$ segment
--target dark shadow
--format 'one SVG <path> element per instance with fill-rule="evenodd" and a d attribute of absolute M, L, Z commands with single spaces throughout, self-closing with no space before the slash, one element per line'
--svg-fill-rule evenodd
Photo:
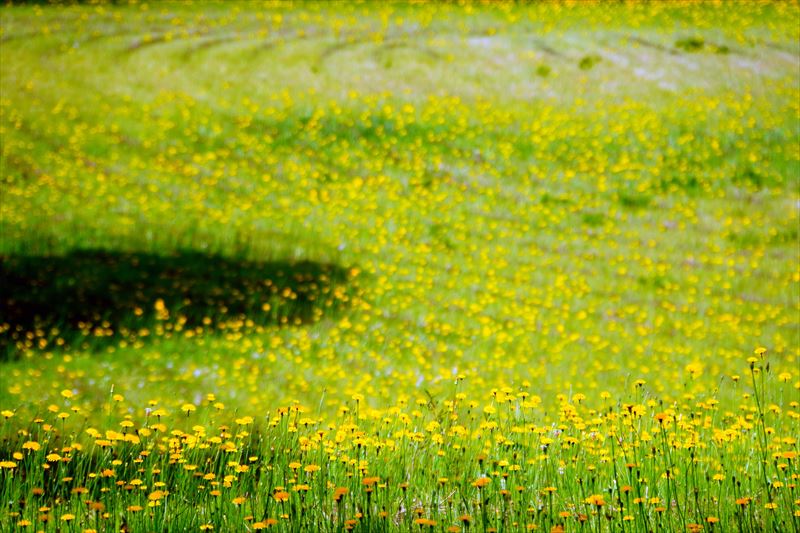
<path fill-rule="evenodd" d="M 193 329 L 199 333 L 211 331 L 241 331 L 267 325 L 297 325 L 317 321 L 330 312 L 344 307 L 354 294 L 348 270 L 336 265 L 312 262 L 234 260 L 217 255 L 186 251 L 164 255 L 97 250 L 77 250 L 61 256 L 0 256 L 0 360 L 13 358 L 28 347 L 100 347 L 123 340 L 142 341 L 157 335 L 185 334 Z"/>

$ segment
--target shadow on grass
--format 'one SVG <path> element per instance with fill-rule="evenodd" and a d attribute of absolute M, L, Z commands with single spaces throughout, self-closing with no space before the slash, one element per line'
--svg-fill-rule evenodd
<path fill-rule="evenodd" d="M 77 347 L 100 347 L 126 340 L 136 342 L 159 335 L 189 334 L 223 330 L 228 332 L 269 325 L 296 325 L 313 322 L 346 304 L 352 294 L 348 270 L 336 265 L 306 261 L 245 261 L 191 251 L 182 251 L 166 255 L 95 250 L 79 250 L 60 256 L 37 256 L 17 255 L 0 257 L 0 360 L 14 358 L 27 348 L 60 346 Z"/>

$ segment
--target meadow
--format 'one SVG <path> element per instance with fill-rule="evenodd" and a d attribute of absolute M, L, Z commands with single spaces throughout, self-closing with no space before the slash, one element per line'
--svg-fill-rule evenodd
<path fill-rule="evenodd" d="M 443 3 L 125 2 L 3 5 L 0 14 L 0 531 L 62 532 L 241 531 L 772 531 L 800 531 L 800 6 L 797 2 Z"/>

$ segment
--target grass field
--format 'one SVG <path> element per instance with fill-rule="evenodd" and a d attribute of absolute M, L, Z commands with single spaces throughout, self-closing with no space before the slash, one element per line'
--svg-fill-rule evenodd
<path fill-rule="evenodd" d="M 800 531 L 800 6 L 796 3 L 681 3 L 389 4 L 212 2 L 58 6 L 30 4 L 0 7 L 0 531 L 483 531 Z"/>

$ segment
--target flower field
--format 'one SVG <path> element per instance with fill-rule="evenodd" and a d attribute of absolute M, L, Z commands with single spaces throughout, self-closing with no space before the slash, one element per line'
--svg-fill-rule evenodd
<path fill-rule="evenodd" d="M 800 5 L 796 2 L 722 2 L 356 3 L 212 2 L 7 3 L 0 15 L 0 531 L 90 532 L 221 531 L 577 531 L 597 532 L 800 531 Z"/>

